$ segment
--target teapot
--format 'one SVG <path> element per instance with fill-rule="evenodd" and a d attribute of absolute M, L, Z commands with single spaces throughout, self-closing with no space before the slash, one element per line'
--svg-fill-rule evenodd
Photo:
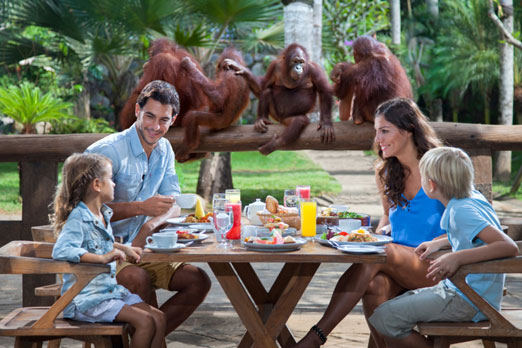
<path fill-rule="evenodd" d="M 243 211 L 243 215 L 247 217 L 253 225 L 262 225 L 262 223 L 257 214 L 257 212 L 263 211 L 265 208 L 265 203 L 261 202 L 262 201 L 258 198 L 257 197 L 256 201 L 246 206 L 245 207 Z"/>

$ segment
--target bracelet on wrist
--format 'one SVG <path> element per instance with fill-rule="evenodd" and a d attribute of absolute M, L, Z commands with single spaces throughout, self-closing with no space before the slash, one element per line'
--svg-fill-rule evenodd
<path fill-rule="evenodd" d="M 311 330 L 319 337 L 321 341 L 321 345 L 326 344 L 324 343 L 328 340 L 327 339 L 325 335 L 321 329 L 316 325 L 315 325 L 313 326 L 312 326 Z"/>

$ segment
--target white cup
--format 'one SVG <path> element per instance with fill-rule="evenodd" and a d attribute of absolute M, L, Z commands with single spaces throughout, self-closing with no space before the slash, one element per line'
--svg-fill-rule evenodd
<path fill-rule="evenodd" d="M 349 233 L 350 232 L 353 230 L 359 229 L 361 226 L 361 220 L 357 219 L 339 219 L 339 226 L 341 229 L 341 230 Z"/>
<path fill-rule="evenodd" d="M 165 232 L 161 233 L 155 233 L 151 235 L 153 236 L 149 236 L 146 238 L 147 244 L 148 244 L 153 247 L 164 248 L 172 248 L 176 245 L 178 237 L 176 232 Z"/>
<path fill-rule="evenodd" d="M 196 203 L 198 197 L 194 194 L 180 194 L 182 195 L 174 196 L 174 198 L 176 202 L 180 207 L 181 208 L 186 209 L 190 209 L 194 207 Z"/>
<path fill-rule="evenodd" d="M 333 204 L 328 206 L 337 213 L 348 211 L 349 207 L 347 205 L 343 205 Z"/>
<path fill-rule="evenodd" d="M 250 225 L 243 225 L 242 227 L 241 236 L 241 240 L 243 241 L 248 237 L 253 237 L 257 236 L 257 232 L 258 226 Z"/>

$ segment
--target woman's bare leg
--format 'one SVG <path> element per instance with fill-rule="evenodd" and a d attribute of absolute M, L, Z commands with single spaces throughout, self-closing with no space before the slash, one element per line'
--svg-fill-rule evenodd
<path fill-rule="evenodd" d="M 379 272 L 370 283 L 362 299 L 363 303 L 363 311 L 371 333 L 367 348 L 385 348 L 386 346 L 383 338 L 368 322 L 368 318 L 372 315 L 374 310 L 382 303 L 400 294 L 404 289 L 397 284 L 386 274 Z"/>
<path fill-rule="evenodd" d="M 317 325 L 327 335 L 331 332 L 336 325 L 347 315 L 364 295 L 370 283 L 379 272 L 386 274 L 400 286 L 407 289 L 413 289 L 433 285 L 425 276 L 428 262 L 420 260 L 414 253 L 412 248 L 394 244 L 389 244 L 386 249 L 387 259 L 385 264 L 354 264 L 342 275 L 337 284 L 329 304 L 325 313 Z M 320 340 L 314 332 L 310 331 L 295 347 L 320 347 Z"/>

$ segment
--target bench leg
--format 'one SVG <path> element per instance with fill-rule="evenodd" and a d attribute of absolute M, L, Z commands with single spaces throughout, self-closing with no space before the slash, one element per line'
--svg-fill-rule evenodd
<path fill-rule="evenodd" d="M 495 342 L 494 341 L 486 340 L 488 339 L 483 339 L 482 341 L 484 348 L 496 348 Z"/>
<path fill-rule="evenodd" d="M 14 348 L 42 348 L 42 342 L 40 341 L 36 342 L 32 340 L 25 337 L 16 337 L 15 340 L 15 344 Z"/>
<path fill-rule="evenodd" d="M 522 341 L 519 339 L 514 339 L 512 340 L 507 342 L 507 347 L 510 348 L 522 348 Z"/>
<path fill-rule="evenodd" d="M 62 339 L 55 339 L 53 340 L 49 340 L 48 343 L 47 348 L 60 348 L 61 340 Z"/>
<path fill-rule="evenodd" d="M 446 337 L 440 336 L 435 336 L 437 337 L 433 337 L 433 343 L 434 343 L 433 347 L 436 348 L 448 348 L 450 347 L 450 343 Z"/>

